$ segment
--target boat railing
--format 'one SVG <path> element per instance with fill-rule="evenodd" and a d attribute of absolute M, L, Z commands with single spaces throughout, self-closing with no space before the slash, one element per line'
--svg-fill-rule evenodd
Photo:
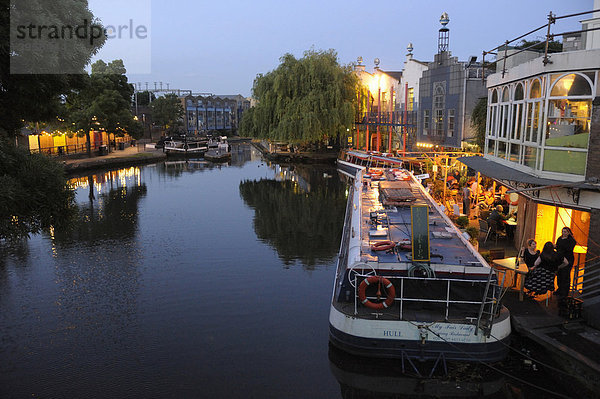
<path fill-rule="evenodd" d="M 405 305 L 412 303 L 421 303 L 440 304 L 444 305 L 443 316 L 444 321 L 450 319 L 450 311 L 452 306 L 463 305 L 473 305 L 473 312 L 471 316 L 465 316 L 472 324 L 479 325 L 481 318 L 481 309 L 488 309 L 491 314 L 499 300 L 496 291 L 497 284 L 492 284 L 495 278 L 490 272 L 490 277 L 482 280 L 451 278 L 427 277 L 417 277 L 390 275 L 377 275 L 388 280 L 395 286 L 397 291 L 394 300 L 399 306 L 398 318 L 401 320 L 405 317 Z M 436 282 L 440 282 L 445 283 L 445 292 L 441 295 L 431 295 L 429 298 L 425 297 L 412 297 L 408 295 L 405 289 L 405 283 L 409 281 L 421 282 L 424 284 Z M 455 299 L 451 299 L 452 285 L 461 283 L 473 285 L 473 290 L 482 292 L 481 299 L 473 300 L 463 299 L 459 300 Z M 362 273 L 354 273 L 348 276 L 354 289 L 354 314 L 359 316 L 359 296 L 358 292 L 360 283 L 365 279 L 374 275 L 374 271 L 366 272 L 363 269 Z M 370 301 L 378 299 L 377 297 L 367 296 L 366 299 Z"/>
<path fill-rule="evenodd" d="M 352 218 L 353 205 L 353 201 L 347 201 L 347 203 L 343 230 L 339 253 L 338 256 L 338 265 L 337 269 L 340 274 L 345 270 L 348 262 L 350 239 L 350 232 L 352 227 L 350 222 Z M 354 194 L 354 190 L 355 182 L 349 185 L 348 194 L 348 198 L 353 198 Z M 342 276 L 338 274 L 337 278 L 338 282 Z"/>

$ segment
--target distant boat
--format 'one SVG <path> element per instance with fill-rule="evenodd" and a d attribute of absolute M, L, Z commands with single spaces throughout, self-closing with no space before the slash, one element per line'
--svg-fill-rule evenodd
<path fill-rule="evenodd" d="M 231 159 L 230 145 L 226 142 L 226 137 L 221 137 L 219 142 L 217 143 L 215 148 L 210 148 L 204 155 L 204 159 L 214 162 L 225 162 Z"/>
<path fill-rule="evenodd" d="M 164 151 L 169 155 L 201 155 L 205 153 L 208 149 L 207 143 L 200 141 L 164 141 Z"/>

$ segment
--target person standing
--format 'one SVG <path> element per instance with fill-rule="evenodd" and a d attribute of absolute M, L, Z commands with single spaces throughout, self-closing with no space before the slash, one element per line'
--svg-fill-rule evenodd
<path fill-rule="evenodd" d="M 470 190 L 468 184 L 465 184 L 462 190 L 463 213 L 469 218 L 470 214 Z"/>
<path fill-rule="evenodd" d="M 521 257 L 528 268 L 530 270 L 534 268 L 535 261 L 537 260 L 540 255 L 540 251 L 536 249 L 536 241 L 533 239 L 528 239 L 526 248 L 522 248 L 521 253 Z"/>
<path fill-rule="evenodd" d="M 557 272 L 557 280 L 558 288 L 556 293 L 561 301 L 564 301 L 568 295 L 570 290 L 570 278 L 571 272 L 574 262 L 574 248 L 577 244 L 569 227 L 563 227 L 561 236 L 556 240 L 556 251 L 568 261 L 568 265 Z"/>
<path fill-rule="evenodd" d="M 555 275 L 557 271 L 567 266 L 568 262 L 567 260 L 556 252 L 553 243 L 548 240 L 544 246 L 540 256 L 534 261 L 534 265 L 530 268 L 525 281 L 525 288 L 534 295 L 541 295 L 545 294 L 549 291 L 554 291 L 555 286 L 554 285 Z"/>
<path fill-rule="evenodd" d="M 560 255 L 555 249 L 554 245 L 551 241 L 546 242 L 540 255 L 534 263 L 534 270 L 538 267 L 543 268 L 550 272 L 555 273 L 564 268 L 568 265 L 568 261 L 565 257 Z"/>

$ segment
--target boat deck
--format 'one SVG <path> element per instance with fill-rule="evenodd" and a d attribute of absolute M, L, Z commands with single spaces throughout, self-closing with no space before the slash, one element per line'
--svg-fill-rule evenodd
<path fill-rule="evenodd" d="M 390 251 L 373 251 L 370 247 L 378 242 L 390 240 L 399 243 L 411 244 L 411 205 L 425 205 L 429 207 L 429 236 L 431 257 L 430 262 L 431 267 L 436 266 L 439 272 L 450 271 L 450 267 L 457 273 L 456 267 L 484 267 L 480 259 L 451 221 L 444 215 L 435 203 L 414 180 L 404 181 L 392 180 L 391 173 L 387 171 L 384 180 L 373 181 L 367 177 L 363 182 L 360 192 L 361 214 L 360 242 L 361 252 L 361 260 L 365 262 L 377 262 L 395 270 L 394 264 L 401 265 L 413 262 L 409 246 L 406 250 Z M 485 275 L 489 272 L 482 270 Z"/>

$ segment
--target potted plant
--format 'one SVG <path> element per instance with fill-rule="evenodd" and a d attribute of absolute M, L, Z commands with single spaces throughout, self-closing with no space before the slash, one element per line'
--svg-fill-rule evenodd
<path fill-rule="evenodd" d="M 470 237 L 469 241 L 477 250 L 478 248 L 478 244 L 479 230 L 477 227 L 472 226 L 468 227 L 465 230 Z"/>
<path fill-rule="evenodd" d="M 457 225 L 460 229 L 464 229 L 468 226 L 469 220 L 467 216 L 461 216 L 456 219 L 456 223 Z"/>

